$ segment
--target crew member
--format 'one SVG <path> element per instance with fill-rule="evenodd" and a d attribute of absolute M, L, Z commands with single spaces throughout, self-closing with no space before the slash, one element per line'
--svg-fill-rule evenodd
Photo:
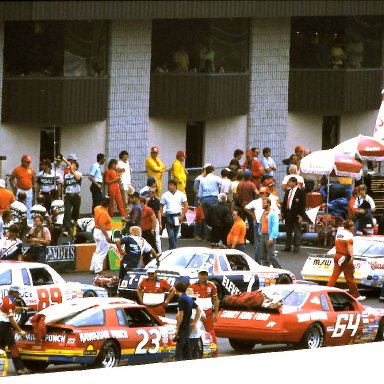
<path fill-rule="evenodd" d="M 160 199 L 162 192 L 162 176 L 166 169 L 166 168 L 162 161 L 158 158 L 159 150 L 160 149 L 156 146 L 151 147 L 150 156 L 146 160 L 145 165 L 148 178 L 150 177 L 154 177 L 156 181 L 157 187 L 157 195 Z"/>
<path fill-rule="evenodd" d="M 335 244 L 336 248 L 336 252 L 334 258 L 334 267 L 333 272 L 326 286 L 334 287 L 339 276 L 343 271 L 347 286 L 349 289 L 349 293 L 359 301 L 366 299 L 366 297 L 359 295 L 356 284 L 354 280 L 354 271 L 355 269 L 353 263 L 353 241 L 354 223 L 351 219 L 344 222 L 344 229 L 339 232 L 336 236 Z"/>
<path fill-rule="evenodd" d="M 174 179 L 177 183 L 177 189 L 184 193 L 186 193 L 185 189 L 186 187 L 187 178 L 188 172 L 183 165 L 186 155 L 184 151 L 178 151 L 176 155 L 176 159 L 173 163 L 172 165 L 171 172 L 172 179 Z"/>
<path fill-rule="evenodd" d="M 147 278 L 142 280 L 138 286 L 137 291 L 139 302 L 149 307 L 149 308 L 155 315 L 165 317 L 166 308 L 172 299 L 175 294 L 175 288 L 170 285 L 166 280 L 162 279 L 157 276 L 157 268 L 153 266 L 149 266 L 147 270 Z M 167 298 L 165 298 L 165 292 L 169 292 Z"/>
<path fill-rule="evenodd" d="M 0 347 L 5 349 L 6 345 L 10 350 L 13 363 L 17 374 L 20 375 L 29 374 L 30 372 L 24 365 L 19 355 L 19 351 L 17 346 L 12 328 L 24 339 L 26 337 L 26 333 L 18 325 L 14 318 L 14 314 L 16 309 L 15 300 L 19 295 L 20 288 L 16 286 L 11 286 L 8 291 L 8 295 L 3 298 L 0 307 Z"/>
<path fill-rule="evenodd" d="M 7 235 L 0 239 L 0 260 L 17 260 L 22 253 L 22 241 L 18 237 L 18 235 L 20 230 L 17 224 L 12 224 L 8 229 Z"/>
<path fill-rule="evenodd" d="M 193 291 L 193 294 L 196 298 L 196 303 L 205 313 L 206 318 L 202 320 L 206 331 L 211 334 L 214 342 L 217 346 L 217 342 L 216 335 L 214 329 L 214 324 L 217 319 L 219 308 L 219 302 L 217 294 L 217 289 L 214 283 L 208 281 L 208 270 L 205 268 L 200 268 L 198 273 L 198 277 L 199 281 L 195 283 L 190 285 L 190 287 Z M 218 355 L 218 349 L 216 349 L 214 356 L 217 357 Z"/>

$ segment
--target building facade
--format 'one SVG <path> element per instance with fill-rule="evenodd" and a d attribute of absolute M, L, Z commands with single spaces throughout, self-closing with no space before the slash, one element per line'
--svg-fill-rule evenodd
<path fill-rule="evenodd" d="M 9 174 L 25 153 L 31 155 L 36 170 L 42 158 L 53 158 L 54 153 L 77 154 L 82 172 L 86 174 L 99 152 L 106 153 L 107 159 L 116 158 L 121 150 L 129 151 L 134 185 L 137 189 L 145 183 L 144 163 L 152 145 L 159 146 L 161 160 L 170 168 L 178 149 L 187 152 L 186 167 L 199 168 L 208 161 L 218 167 L 228 165 L 236 148 L 269 147 L 278 166 L 277 181 L 281 182 L 286 170 L 281 161 L 290 156 L 297 144 L 312 150 L 326 149 L 360 133 L 371 136 L 381 99 L 383 68 L 383 24 L 384 4 L 380 1 L 336 1 L 160 1 L 0 2 L 0 154 L 7 159 L 0 162 L 2 175 Z M 82 213 L 90 213 L 89 182 L 84 179 Z"/>

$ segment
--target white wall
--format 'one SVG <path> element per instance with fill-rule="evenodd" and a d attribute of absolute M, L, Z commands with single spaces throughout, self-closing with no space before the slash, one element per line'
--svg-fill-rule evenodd
<path fill-rule="evenodd" d="M 75 153 L 79 159 L 80 169 L 81 173 L 88 173 L 90 167 L 96 160 L 96 155 L 100 152 L 105 153 L 106 133 L 106 126 L 105 122 L 92 122 L 94 123 L 66 125 L 61 127 L 61 131 L 60 150 L 66 158 L 70 153 Z M 23 154 L 29 154 L 32 158 L 32 166 L 37 172 L 39 168 L 40 140 L 40 128 L 48 126 L 45 124 L 37 125 L 9 124 L 4 124 L 0 126 L 0 154 L 7 156 L 7 160 L 2 162 L 3 176 L 11 173 L 14 168 L 20 164 L 20 160 Z M 82 184 L 82 202 L 81 213 L 91 213 L 91 200 L 89 188 L 90 183 L 85 177 Z"/>
<path fill-rule="evenodd" d="M 340 142 L 347 140 L 360 134 L 369 136 L 373 136 L 375 123 L 378 114 L 378 110 L 370 110 L 372 111 L 367 111 L 355 113 L 344 113 L 341 117 Z"/>

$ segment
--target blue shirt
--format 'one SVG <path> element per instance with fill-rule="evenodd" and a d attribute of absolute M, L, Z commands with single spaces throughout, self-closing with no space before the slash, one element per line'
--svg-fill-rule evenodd
<path fill-rule="evenodd" d="M 219 188 L 221 187 L 222 183 L 222 179 L 212 173 L 210 173 L 204 178 L 200 181 L 198 196 L 200 198 L 204 197 L 213 196 L 217 197 L 219 193 Z"/>
<path fill-rule="evenodd" d="M 266 168 L 267 169 L 272 165 L 274 164 L 273 159 L 271 163 L 269 159 L 272 159 L 269 157 L 267 158 L 263 156 L 261 159 L 261 163 L 264 169 L 264 176 L 269 176 L 273 177 L 274 176 L 274 172 L 272 169 L 270 172 L 266 172 Z"/>
<path fill-rule="evenodd" d="M 97 162 L 93 164 L 90 170 L 89 174 L 94 178 L 95 182 L 100 183 L 102 183 L 102 178 L 101 165 Z"/>
<path fill-rule="evenodd" d="M 190 322 L 193 308 L 197 309 L 197 305 L 196 302 L 185 293 L 184 293 L 179 297 L 178 302 L 178 307 L 179 311 L 183 311 L 183 319 L 180 325 L 178 334 L 182 333 L 185 334 L 189 336 L 190 332 Z"/>
<path fill-rule="evenodd" d="M 278 215 L 275 211 L 271 209 L 269 212 L 267 220 L 268 220 L 268 237 L 271 239 L 277 239 L 279 231 L 279 219 Z M 261 217 L 258 231 L 261 236 L 262 233 L 262 222 L 265 211 L 264 211 Z"/>

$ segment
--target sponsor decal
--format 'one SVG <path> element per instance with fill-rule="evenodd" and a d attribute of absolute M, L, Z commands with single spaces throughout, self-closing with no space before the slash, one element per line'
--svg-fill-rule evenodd
<path fill-rule="evenodd" d="M 89 345 L 85 351 L 83 351 L 83 355 L 88 356 L 93 356 L 97 355 L 97 351 L 95 350 L 93 345 Z"/>
<path fill-rule="evenodd" d="M 272 321 L 267 324 L 267 328 L 271 328 L 275 326 L 276 324 L 277 323 Z"/>
<path fill-rule="evenodd" d="M 252 320 L 265 321 L 269 319 L 270 315 L 269 313 L 261 313 L 247 312 L 237 311 L 225 310 L 221 313 L 220 317 L 223 318 L 235 319 L 246 320 Z"/>
<path fill-rule="evenodd" d="M 313 266 L 319 267 L 323 267 L 323 268 L 327 269 L 331 266 L 332 262 L 333 261 L 329 259 L 325 259 L 315 258 L 317 259 L 313 259 Z"/>
<path fill-rule="evenodd" d="M 236 294 L 241 293 L 241 292 L 232 281 L 227 278 L 228 277 L 224 275 L 223 277 L 222 284 L 225 289 L 232 295 Z"/>
<path fill-rule="evenodd" d="M 48 246 L 48 252 L 46 261 L 51 262 L 55 261 L 56 262 L 75 261 L 75 246 L 70 245 L 68 246 Z"/>
<path fill-rule="evenodd" d="M 302 322 L 306 322 L 315 320 L 327 320 L 327 313 L 325 312 L 320 311 L 316 312 L 306 313 L 301 314 L 297 314 L 297 318 L 299 323 Z"/>
<path fill-rule="evenodd" d="M 68 338 L 67 343 L 68 344 L 75 344 L 75 338 Z"/>
<path fill-rule="evenodd" d="M 65 335 L 49 334 L 47 334 L 44 339 L 44 342 L 59 343 L 65 343 L 66 338 Z M 26 333 L 25 338 L 25 340 L 30 341 L 36 341 L 36 338 L 34 334 Z M 18 340 L 16 341 L 21 340 L 21 338 L 19 334 L 15 334 L 15 339 Z"/>
<path fill-rule="evenodd" d="M 368 261 L 368 263 L 371 267 L 373 269 L 384 269 L 384 263 L 380 263 L 377 261 Z"/>
<path fill-rule="evenodd" d="M 110 338 L 111 337 L 123 339 L 128 339 L 128 332 L 125 330 L 100 330 L 102 331 L 97 331 L 81 333 L 79 334 L 80 342 L 85 343 L 91 341 L 101 340 Z"/>
<path fill-rule="evenodd" d="M 339 314 L 337 317 L 334 331 L 331 336 L 332 337 L 342 337 L 344 334 L 346 330 L 351 330 L 352 332 L 350 336 L 352 337 L 356 334 L 361 319 L 361 315 L 359 314 Z"/>

